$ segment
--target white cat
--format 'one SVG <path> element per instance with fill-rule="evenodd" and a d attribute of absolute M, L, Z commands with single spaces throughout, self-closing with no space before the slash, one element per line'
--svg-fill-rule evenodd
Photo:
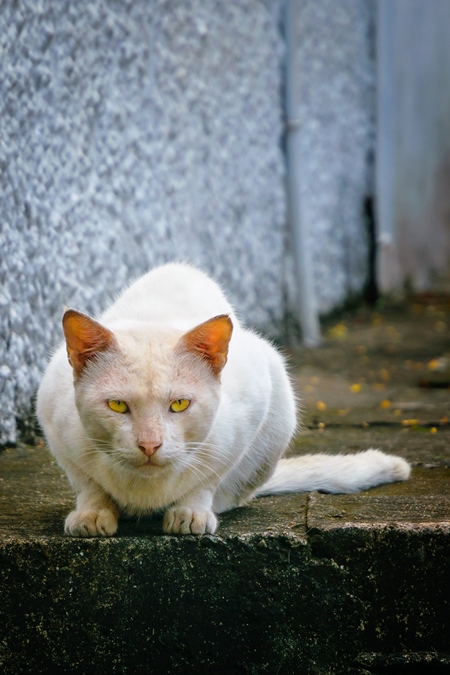
<path fill-rule="evenodd" d="M 76 509 L 67 516 L 64 531 L 75 536 L 112 536 L 117 530 L 119 513 L 144 514 L 164 510 L 163 528 L 166 533 L 213 533 L 218 525 L 215 514 L 237 507 L 252 496 L 280 492 L 322 490 L 333 492 L 353 492 L 385 482 L 404 480 L 410 473 L 409 465 L 402 459 L 371 450 L 355 455 L 312 455 L 278 461 L 288 445 L 297 425 L 295 399 L 282 357 L 271 344 L 253 332 L 242 327 L 217 284 L 199 270 L 185 264 L 169 264 L 153 270 L 138 280 L 96 321 L 70 308 L 62 318 L 66 342 L 54 355 L 43 378 L 37 397 L 37 413 L 52 452 L 67 475 L 77 495 Z"/>

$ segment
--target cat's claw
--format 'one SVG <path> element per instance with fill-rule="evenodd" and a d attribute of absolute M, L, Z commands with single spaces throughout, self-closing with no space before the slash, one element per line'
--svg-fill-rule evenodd
<path fill-rule="evenodd" d="M 172 507 L 166 512 L 163 521 L 163 529 L 166 534 L 203 534 L 208 533 L 212 534 L 216 531 L 217 525 L 217 520 L 213 512 L 209 510 L 193 510 L 188 507 Z"/>
<path fill-rule="evenodd" d="M 65 533 L 72 536 L 79 537 L 106 537 L 114 535 L 118 526 L 117 516 L 108 509 L 101 509 L 100 511 L 92 510 L 87 510 L 81 511 L 75 510 L 70 513 L 66 519 L 65 524 Z"/>

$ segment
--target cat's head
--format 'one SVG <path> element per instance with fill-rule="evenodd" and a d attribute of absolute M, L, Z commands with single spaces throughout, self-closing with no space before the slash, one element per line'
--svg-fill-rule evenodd
<path fill-rule="evenodd" d="M 110 330 L 91 318 L 69 308 L 64 314 L 63 325 L 69 361 L 73 369 L 76 403 L 87 437 L 93 448 L 104 452 L 106 461 L 126 470 L 138 470 L 153 476 L 164 466 L 183 465 L 189 453 L 193 454 L 207 437 L 216 414 L 220 399 L 220 374 L 226 363 L 229 343 L 232 332 L 232 321 L 225 315 L 214 317 L 186 333 L 159 325 L 137 322 L 125 322 Z"/>

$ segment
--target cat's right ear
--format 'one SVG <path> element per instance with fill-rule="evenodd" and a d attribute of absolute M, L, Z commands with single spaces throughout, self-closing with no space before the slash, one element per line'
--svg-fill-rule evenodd
<path fill-rule="evenodd" d="M 66 342 L 68 358 L 76 376 L 80 376 L 88 361 L 100 352 L 104 351 L 116 343 L 113 333 L 91 318 L 73 309 L 68 309 L 64 312 L 62 323 Z"/>
<path fill-rule="evenodd" d="M 207 362 L 215 375 L 219 376 L 227 361 L 228 348 L 232 333 L 233 327 L 231 319 L 226 315 L 219 315 L 201 324 L 190 331 L 182 337 L 179 343 L 179 347 L 184 350 L 197 355 Z"/>

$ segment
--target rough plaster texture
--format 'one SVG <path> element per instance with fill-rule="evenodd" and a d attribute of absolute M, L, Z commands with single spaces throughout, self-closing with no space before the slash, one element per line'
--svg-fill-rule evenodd
<path fill-rule="evenodd" d="M 310 233 L 305 243 L 313 259 L 315 290 L 318 309 L 323 314 L 343 303 L 350 295 L 362 292 L 368 276 L 368 236 L 364 220 L 364 201 L 373 194 L 373 160 L 375 125 L 375 56 L 374 52 L 376 4 L 373 0 L 299 0 L 296 13 L 296 68 L 299 74 L 294 94 L 299 110 L 298 122 L 301 126 L 301 157 L 299 185 L 302 217 Z"/>
<path fill-rule="evenodd" d="M 3 3 L 0 18 L 0 196 L 2 207 L 0 245 L 0 394 L 2 409 L 0 444 L 17 439 L 16 420 L 29 418 L 30 401 L 44 367 L 46 354 L 60 337 L 59 321 L 64 304 L 95 314 L 132 279 L 151 266 L 174 258 L 187 259 L 208 269 L 225 287 L 244 318 L 250 323 L 270 329 L 283 317 L 282 287 L 285 234 L 284 162 L 280 142 L 282 130 L 281 89 L 282 38 L 279 30 L 280 4 L 277 0 L 187 1 L 143 0 L 24 1 Z"/>

